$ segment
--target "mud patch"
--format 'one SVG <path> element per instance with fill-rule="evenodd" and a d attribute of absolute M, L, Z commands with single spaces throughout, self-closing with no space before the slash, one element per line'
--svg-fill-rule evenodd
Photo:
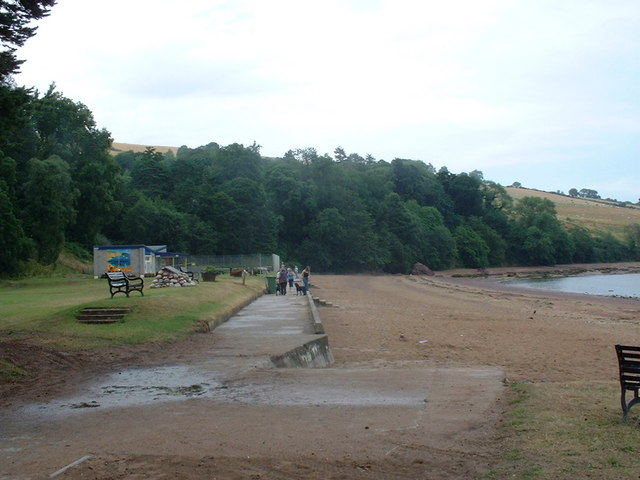
<path fill-rule="evenodd" d="M 221 383 L 214 372 L 207 372 L 185 366 L 163 366 L 160 367 L 127 369 L 107 376 L 98 382 L 89 385 L 74 396 L 52 401 L 47 403 L 37 403 L 22 407 L 32 414 L 48 415 L 57 414 L 68 414 L 74 411 L 98 408 L 126 407 L 158 402 L 183 400 L 187 398 L 213 396 L 217 389 L 221 388 Z"/>

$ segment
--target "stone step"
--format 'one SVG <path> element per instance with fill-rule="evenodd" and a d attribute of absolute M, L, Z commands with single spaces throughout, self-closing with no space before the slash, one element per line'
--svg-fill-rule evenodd
<path fill-rule="evenodd" d="M 123 315 L 129 312 L 131 310 L 128 308 L 119 308 L 109 307 L 107 308 L 93 307 L 91 308 L 84 308 L 80 310 L 80 314 L 85 314 L 89 315 L 94 314 L 110 314 Z"/>
<path fill-rule="evenodd" d="M 124 315 L 129 312 L 129 308 L 83 308 L 76 316 L 77 320 L 82 323 L 100 324 L 122 322 L 124 319 Z"/>
<path fill-rule="evenodd" d="M 80 322 L 83 323 L 95 324 L 114 323 L 124 321 L 123 316 L 116 317 L 112 316 L 84 316 L 80 315 L 75 318 Z"/>
<path fill-rule="evenodd" d="M 336 305 L 323 299 L 322 299 L 315 297 L 313 299 L 316 304 L 321 306 L 334 307 L 338 308 L 337 307 Z"/>

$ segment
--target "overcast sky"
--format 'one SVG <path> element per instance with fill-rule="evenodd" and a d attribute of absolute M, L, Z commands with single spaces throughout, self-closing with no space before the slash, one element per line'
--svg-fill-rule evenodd
<path fill-rule="evenodd" d="M 347 152 L 389 161 L 399 158 L 422 160 L 455 173 L 482 170 L 485 178 L 507 186 L 517 181 L 528 187 L 551 191 L 587 188 L 597 190 L 602 197 L 637 202 L 640 194 L 640 0 L 204 0 L 60 0 L 50 16 L 38 22 L 38 32 L 17 54 L 26 61 L 16 83 L 44 92 L 53 81 L 62 94 L 89 107 L 99 127 L 108 129 L 117 143 L 198 147 L 214 141 L 222 145 L 258 142 L 265 156 L 281 156 L 289 149 L 313 147 L 321 154 L 331 154 L 339 145 Z"/>

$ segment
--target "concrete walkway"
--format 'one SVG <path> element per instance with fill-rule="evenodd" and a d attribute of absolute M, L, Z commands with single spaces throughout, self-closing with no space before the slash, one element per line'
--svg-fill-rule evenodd
<path fill-rule="evenodd" d="M 293 287 L 286 295 L 269 294 L 262 296 L 239 312 L 227 322 L 217 327 L 212 333 L 216 337 L 215 350 L 211 352 L 212 357 L 232 357 L 241 358 L 256 366 L 299 367 L 321 367 L 331 365 L 333 358 L 322 325 L 311 295 L 296 295 Z"/>

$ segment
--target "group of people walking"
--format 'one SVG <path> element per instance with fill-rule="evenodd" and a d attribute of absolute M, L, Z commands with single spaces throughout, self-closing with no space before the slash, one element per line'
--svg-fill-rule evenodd
<path fill-rule="evenodd" d="M 310 267 L 306 266 L 304 270 L 299 274 L 297 266 L 292 269 L 291 267 L 288 268 L 284 265 L 282 265 L 276 276 L 277 282 L 277 294 L 286 295 L 287 287 L 293 288 L 295 284 L 297 290 L 302 289 L 302 293 L 306 294 L 310 286 L 309 280 L 310 274 Z M 301 274 L 303 286 L 300 286 L 294 282 L 298 279 Z"/>

